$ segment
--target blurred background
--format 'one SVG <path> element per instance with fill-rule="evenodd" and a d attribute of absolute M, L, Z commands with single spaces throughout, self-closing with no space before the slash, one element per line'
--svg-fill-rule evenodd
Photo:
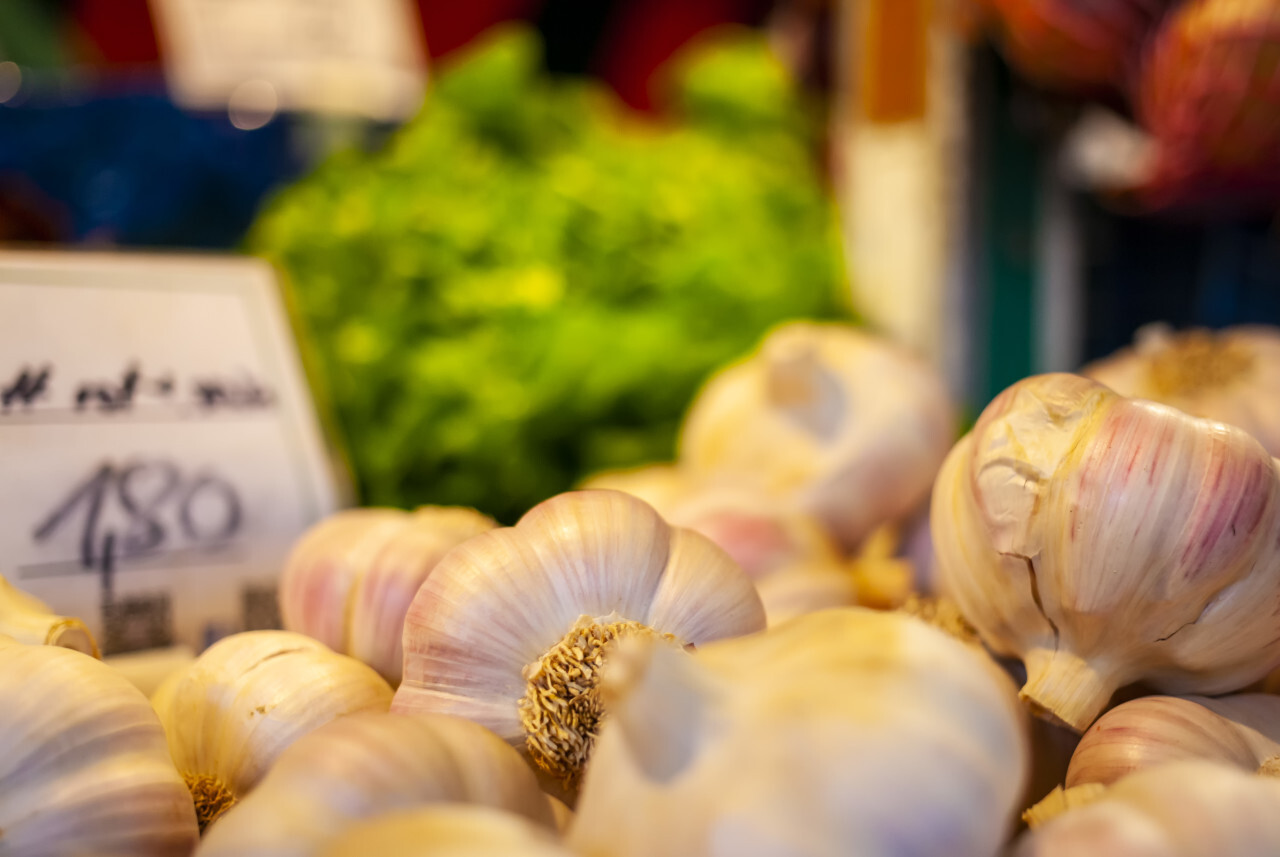
<path fill-rule="evenodd" d="M 1130 343 L 1139 327 L 1280 323 L 1280 4 L 1266 0 L 514 0 L 339 2 L 335 0 L 5 0 L 0 5 L 0 245 L 249 252 L 278 265 L 321 406 L 351 463 L 363 503 L 405 506 L 423 502 L 473 505 L 506 520 L 597 470 L 671 458 L 681 412 L 710 371 L 745 353 L 771 325 L 792 317 L 849 318 L 902 341 L 936 363 L 971 416 L 1002 388 L 1032 372 L 1072 369 Z"/>

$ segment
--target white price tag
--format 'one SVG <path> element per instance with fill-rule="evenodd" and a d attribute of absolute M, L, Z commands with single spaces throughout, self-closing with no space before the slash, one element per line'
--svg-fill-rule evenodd
<path fill-rule="evenodd" d="M 417 110 L 425 92 L 426 66 L 416 11 L 407 0 L 151 0 L 170 87 L 176 101 L 192 108 L 230 107 L 234 117 L 237 110 L 269 113 L 277 108 L 360 115 L 379 120 L 405 119 Z"/>
<path fill-rule="evenodd" d="M 275 586 L 282 558 L 301 531 L 340 504 L 339 486 L 315 414 L 271 268 L 254 259 L 0 251 L 0 574 L 62 613 L 83 618 L 107 653 L 184 643 L 198 649 L 222 634 L 275 625 Z"/>

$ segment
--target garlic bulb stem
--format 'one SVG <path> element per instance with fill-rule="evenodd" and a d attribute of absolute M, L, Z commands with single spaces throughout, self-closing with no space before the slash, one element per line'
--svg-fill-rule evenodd
<path fill-rule="evenodd" d="M 1030 706 L 1034 713 L 1052 723 L 1070 728 L 1078 733 L 1084 731 L 1106 707 L 1119 684 L 1105 670 L 1105 663 L 1097 659 L 1089 661 L 1069 651 L 1060 650 L 1051 652 L 1040 649 L 1029 652 L 1025 658 L 1027 680 L 1018 697 Z"/>

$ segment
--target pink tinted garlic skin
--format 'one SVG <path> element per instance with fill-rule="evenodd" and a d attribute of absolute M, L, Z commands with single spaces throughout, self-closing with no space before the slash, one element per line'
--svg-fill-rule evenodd
<path fill-rule="evenodd" d="M 1080 733 L 1102 712 L 1115 689 L 1141 679 L 1164 693 L 1222 693 L 1240 688 L 1268 673 L 1280 657 L 1280 481 L 1274 460 L 1245 432 L 1144 400 L 1126 399 L 1099 384 L 1077 376 L 1060 374 L 1031 377 L 1005 390 L 984 411 L 973 431 L 953 448 L 935 486 L 930 523 L 942 585 L 993 651 L 1023 658 L 1029 677 L 1020 695 L 1037 712 Z"/>
<path fill-rule="evenodd" d="M 1093 783 L 1109 785 L 1131 773 L 1175 761 L 1199 759 L 1228 764 L 1253 773 L 1280 754 L 1280 697 L 1267 694 L 1242 694 L 1218 698 L 1152 696 L 1135 699 L 1111 709 L 1087 730 L 1073 754 L 1065 779 L 1067 788 Z"/>
<path fill-rule="evenodd" d="M 285 629 L 304 633 L 371 666 L 392 684 L 399 683 L 403 661 L 402 630 L 404 617 L 418 589 L 444 554 L 461 541 L 497 526 L 494 520 L 468 508 L 425 506 L 412 512 L 375 508 L 345 510 L 327 518 L 303 535 L 286 561 L 280 584 L 281 613 Z"/>

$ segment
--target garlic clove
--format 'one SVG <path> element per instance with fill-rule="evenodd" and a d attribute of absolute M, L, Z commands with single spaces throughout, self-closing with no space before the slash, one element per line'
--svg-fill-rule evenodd
<path fill-rule="evenodd" d="M 333 840 L 320 852 L 322 857 L 365 857 L 370 854 L 386 857 L 573 857 L 551 834 L 521 818 L 486 807 L 455 805 L 444 805 L 387 814 L 355 826 Z"/>
<path fill-rule="evenodd" d="M 459 545 L 442 560 L 419 591 L 407 615 L 404 629 L 405 675 L 392 706 L 394 711 L 447 713 L 475 720 L 524 750 L 549 777 L 558 778 L 570 795 L 593 741 L 600 710 L 595 688 L 599 668 L 613 639 L 634 635 L 674 638 L 679 644 L 696 644 L 763 628 L 763 611 L 753 587 L 731 560 L 702 536 L 668 526 L 651 507 L 625 493 L 601 490 L 564 493 L 533 508 L 516 526 L 486 532 Z"/>
<path fill-rule="evenodd" d="M 445 554 L 459 543 L 498 526 L 492 518 L 468 508 L 427 506 L 416 509 L 406 523 L 385 542 L 365 574 L 359 577 L 350 596 L 347 640 L 344 651 L 378 670 L 389 681 L 399 683 L 403 666 L 402 628 L 408 608 L 422 583 Z"/>
<path fill-rule="evenodd" d="M 371 710 L 386 711 L 393 694 L 388 684 L 369 667 L 352 658 L 336 653 L 312 638 L 288 631 L 251 631 L 223 638 L 200 655 L 193 664 L 164 681 L 151 700 L 165 728 L 173 760 L 194 795 L 201 830 L 252 789 L 283 750 L 303 735 L 341 715 Z"/>
<path fill-rule="evenodd" d="M 1143 678 L 1160 691 L 1217 693 L 1239 688 L 1261 676 L 1280 656 L 1280 640 L 1271 632 L 1271 611 L 1280 594 L 1280 557 L 1274 548 L 1280 536 L 1280 481 L 1273 461 L 1252 437 L 1223 424 L 1197 419 L 1152 402 L 1124 399 L 1099 384 L 1071 375 L 1046 375 L 1020 381 L 992 401 L 971 433 L 952 450 L 935 486 L 931 525 L 944 587 L 993 651 L 1022 657 L 1029 676 L 1021 695 L 1037 712 L 1081 732 L 1097 717 L 1117 688 Z"/>
<path fill-rule="evenodd" d="M 773 499 L 786 507 L 811 514 L 822 521 L 845 551 L 852 551 L 880 524 L 908 516 L 926 499 L 935 474 L 953 438 L 953 414 L 944 385 L 928 365 L 897 347 L 846 325 L 792 321 L 767 333 L 756 352 L 712 377 L 692 402 L 681 431 L 679 461 L 696 481 L 721 484 Z"/>
<path fill-rule="evenodd" d="M 443 555 L 461 541 L 497 526 L 493 519 L 467 508 L 426 506 L 409 513 L 391 509 L 360 509 L 343 511 L 317 524 L 300 539 L 287 561 L 281 580 L 281 605 L 285 628 L 310 635 L 337 651 L 354 656 L 373 667 L 390 682 L 399 683 L 403 662 L 401 631 L 408 606 L 421 585 Z"/>
<path fill-rule="evenodd" d="M 325 841 L 365 819 L 405 808 L 445 803 L 476 804 L 515 813 L 548 830 L 554 829 L 553 813 L 534 776 L 520 755 L 494 734 L 469 721 L 437 715 L 400 715 L 366 712 L 341 717 L 305 735 L 282 752 L 260 785 L 209 828 L 201 843 L 197 857 L 309 857 L 322 848 Z"/>
<path fill-rule="evenodd" d="M 0 635 L 6 635 L 20 642 L 38 645 L 48 645 L 71 649 L 99 658 L 100 654 L 97 645 L 85 624 L 79 619 L 56 615 L 40 600 L 18 589 L 0 575 Z"/>
<path fill-rule="evenodd" d="M 281 616 L 286 629 L 311 636 L 335 651 L 346 651 L 350 613 L 348 605 L 352 589 L 387 542 L 409 522 L 409 514 L 395 509 L 366 508 L 343 511 L 326 518 L 306 532 L 292 550 L 282 572 L 279 589 Z"/>
<path fill-rule="evenodd" d="M 101 857 L 186 857 L 199 839 L 190 795 L 170 758 L 163 728 L 143 695 L 102 662 L 59 647 L 23 644 L 0 635 L 0 768 L 0 853 L 17 856 L 89 854 Z"/>

